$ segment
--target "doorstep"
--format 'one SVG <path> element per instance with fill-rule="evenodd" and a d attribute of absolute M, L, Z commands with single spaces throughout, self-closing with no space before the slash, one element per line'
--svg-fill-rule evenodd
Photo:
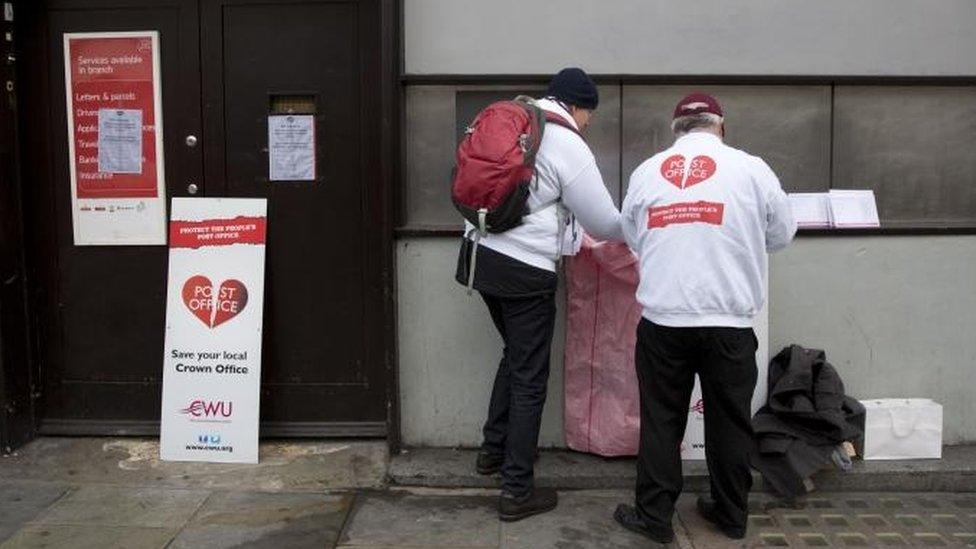
<path fill-rule="evenodd" d="M 853 472 L 824 471 L 815 475 L 813 481 L 817 491 L 843 492 L 928 491 L 957 492 L 976 491 L 976 446 L 945 447 L 942 460 L 870 461 L 855 461 Z M 498 475 L 488 477 L 476 474 L 474 467 L 477 451 L 470 449 L 411 448 L 391 457 L 389 468 L 389 483 L 395 486 L 446 488 L 493 488 L 499 485 Z M 537 485 L 569 490 L 634 488 L 635 480 L 635 466 L 633 458 L 606 458 L 565 450 L 546 450 L 541 452 L 535 471 Z M 704 461 L 686 461 L 684 467 L 686 491 L 708 491 L 707 469 Z M 762 480 L 756 475 L 756 489 L 762 490 Z"/>
<path fill-rule="evenodd" d="M 153 438 L 81 437 L 40 437 L 9 455 L 0 456 L 0 482 L 38 482 L 74 486 L 101 484 L 167 489 L 285 492 L 325 492 L 365 488 L 381 488 L 386 481 L 388 449 L 386 440 L 267 440 L 260 443 L 260 462 L 255 464 L 162 461 L 159 456 L 159 441 Z"/>

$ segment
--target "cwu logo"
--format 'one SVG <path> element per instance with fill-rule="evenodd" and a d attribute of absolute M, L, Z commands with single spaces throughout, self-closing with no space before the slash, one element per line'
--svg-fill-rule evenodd
<path fill-rule="evenodd" d="M 232 416 L 233 412 L 233 402 L 229 401 L 207 401 L 198 399 L 191 402 L 187 407 L 180 410 L 180 413 L 189 416 L 198 418 L 203 417 L 208 418 L 221 417 L 228 418 Z"/>

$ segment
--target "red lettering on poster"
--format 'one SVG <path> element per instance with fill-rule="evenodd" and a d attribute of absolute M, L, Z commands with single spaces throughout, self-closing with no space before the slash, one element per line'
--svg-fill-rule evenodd
<path fill-rule="evenodd" d="M 686 203 L 678 203 L 657 207 L 648 208 L 648 229 L 663 228 L 673 224 L 682 224 L 699 222 L 722 226 L 724 214 L 724 204 L 702 201 Z"/>
<path fill-rule="evenodd" d="M 191 221 L 171 220 L 170 225 L 170 231 L 169 240 L 171 248 L 190 248 L 194 249 L 207 246 L 216 246 L 238 244 L 264 244 L 266 235 L 266 217 L 239 216 L 231 219 L 216 219 L 200 221 Z"/>
<path fill-rule="evenodd" d="M 68 105 L 73 121 L 70 138 L 74 144 L 74 162 L 78 198 L 156 198 L 158 194 L 156 148 L 157 127 L 155 117 L 153 60 L 152 38 L 148 37 L 69 37 L 67 50 L 70 84 Z M 99 171 L 99 112 L 103 109 L 124 109 L 139 110 L 142 114 L 142 160 L 140 173 L 105 173 Z"/>

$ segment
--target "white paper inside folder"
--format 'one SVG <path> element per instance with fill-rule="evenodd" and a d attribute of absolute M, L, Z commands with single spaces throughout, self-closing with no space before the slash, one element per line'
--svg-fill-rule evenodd
<path fill-rule="evenodd" d="M 790 193 L 788 196 L 792 212 L 799 228 L 875 228 L 880 227 L 879 217 L 874 192 L 870 190 L 832 190 L 825 193 Z"/>
<path fill-rule="evenodd" d="M 870 190 L 830 190 L 829 197 L 832 225 L 836 228 L 866 228 L 879 227 L 880 225 L 874 192 Z"/>
<path fill-rule="evenodd" d="M 831 226 L 830 203 L 828 193 L 792 193 L 788 195 L 793 215 L 797 222 L 798 228 L 828 228 Z"/>

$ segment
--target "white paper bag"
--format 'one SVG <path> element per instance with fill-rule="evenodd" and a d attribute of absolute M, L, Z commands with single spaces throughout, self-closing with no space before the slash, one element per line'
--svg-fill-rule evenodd
<path fill-rule="evenodd" d="M 929 399 L 876 399 L 862 402 L 866 409 L 865 425 L 864 460 L 880 460 L 941 458 L 942 448 L 943 410 L 941 405 Z"/>

